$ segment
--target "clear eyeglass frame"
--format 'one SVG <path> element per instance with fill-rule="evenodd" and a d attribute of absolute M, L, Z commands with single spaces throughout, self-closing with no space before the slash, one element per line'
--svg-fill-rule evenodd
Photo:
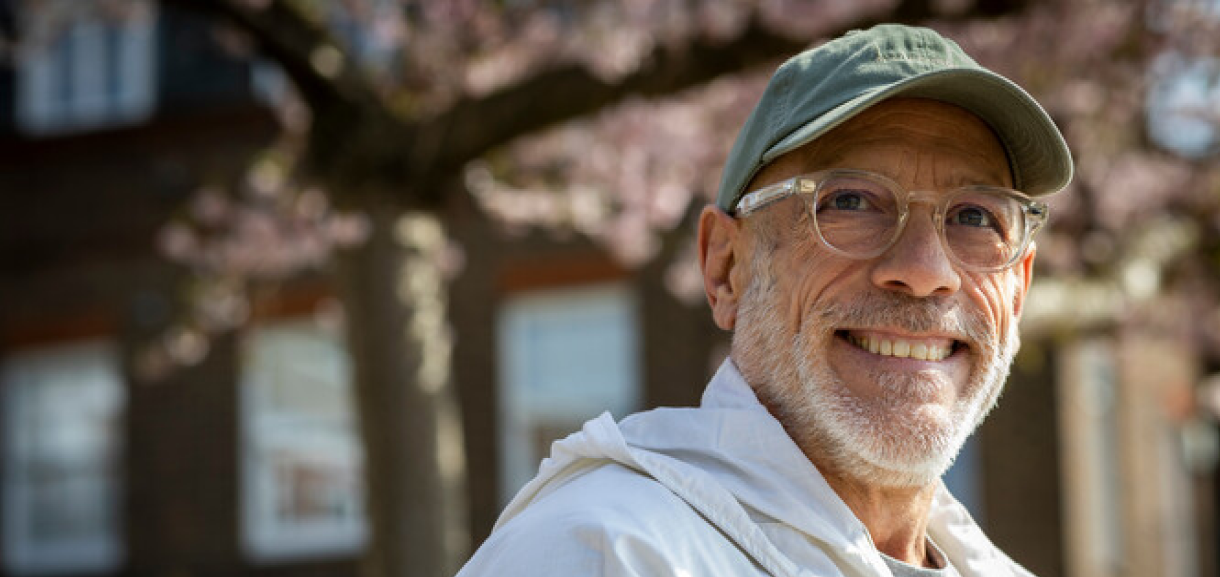
<path fill-rule="evenodd" d="M 944 251 L 957 266 L 973 272 L 996 272 L 1009 268 L 1025 256 L 1036 232 L 1046 224 L 1049 218 L 1049 206 L 1017 190 L 997 186 L 975 185 L 953 189 L 943 194 L 932 191 L 911 191 L 883 175 L 864 170 L 844 169 L 833 169 L 800 175 L 747 192 L 738 201 L 734 213 L 737 218 L 741 218 L 793 195 L 808 196 L 812 201 L 808 203 L 810 216 L 815 235 L 824 246 L 835 253 L 853 259 L 869 259 L 883 254 L 895 245 L 904 230 L 910 214 L 910 203 L 924 203 L 933 206 L 933 221 Z M 838 177 L 865 179 L 882 185 L 893 193 L 899 208 L 899 215 L 889 239 L 874 250 L 863 253 L 848 252 L 833 245 L 822 234 L 816 217 L 817 198 L 824 184 Z M 1012 198 L 1022 210 L 1024 224 L 1021 241 L 1006 262 L 990 266 L 983 266 L 964 261 L 952 249 L 945 232 L 945 215 L 954 200 L 965 193 L 981 193 Z"/>

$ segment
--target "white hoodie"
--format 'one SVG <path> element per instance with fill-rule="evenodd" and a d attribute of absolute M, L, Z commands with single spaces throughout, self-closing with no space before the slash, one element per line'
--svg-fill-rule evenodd
<path fill-rule="evenodd" d="M 458 575 L 462 577 L 491 576 L 551 577 L 596 576 L 891 576 L 865 528 L 761 403 L 730 360 L 726 360 L 707 388 L 700 407 L 659 409 L 634 415 L 617 425 L 607 413 L 586 423 L 582 430 L 554 444 L 538 475 L 517 494 L 500 517 L 493 532 Z M 928 526 L 928 534 L 962 577 L 1033 577 L 994 546 L 942 484 L 935 495 Z"/>

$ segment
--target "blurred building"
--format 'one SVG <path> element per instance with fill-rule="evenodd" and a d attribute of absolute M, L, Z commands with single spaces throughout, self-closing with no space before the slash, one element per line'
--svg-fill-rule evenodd
<path fill-rule="evenodd" d="M 241 175 L 250 155 L 273 140 L 277 124 L 261 93 L 276 82 L 265 66 L 233 56 L 211 24 L 162 6 L 126 17 L 15 13 L 5 4 L 0 22 L 37 38 L 24 57 L 0 69 L 0 298 L 0 456 L 0 575 L 354 575 L 367 535 L 362 499 L 362 457 L 351 396 L 350 360 L 334 321 L 335 286 L 319 271 L 277 284 L 256 298 L 250 320 L 242 330 L 207 341 L 190 332 L 174 335 L 192 272 L 165 259 L 156 248 L 161 227 L 186 209 L 196 189 Z M 467 270 L 453 285 L 452 314 L 459 336 L 454 369 L 467 415 L 474 527 L 485 536 L 506 496 L 529 475 L 549 443 L 605 409 L 620 415 L 647 405 L 694 403 L 712 366 L 709 351 L 722 340 L 701 311 L 675 304 L 656 271 L 627 271 L 587 243 L 522 238 L 508 244 L 473 206 L 458 205 L 450 216 L 451 232 L 466 246 Z M 149 373 L 144 354 L 152 341 L 180 348 L 192 362 Z M 645 332 L 669 336 L 646 348 Z"/>
<path fill-rule="evenodd" d="M 0 5 L 0 25 L 22 32 L 45 30 L 45 46 L 0 71 L 0 564 L 0 575 L 135 575 L 187 577 L 246 575 L 354 575 L 367 534 L 362 504 L 362 455 L 352 406 L 349 357 L 332 321 L 336 289 L 323 273 L 308 274 L 260 293 L 245 329 L 204 342 L 186 335 L 172 342 L 197 361 L 150 378 L 142 369 L 142 346 L 175 325 L 188 272 L 157 254 L 157 233 L 201 185 L 239 175 L 250 155 L 275 137 L 275 120 L 259 98 L 258 66 L 224 51 L 209 24 L 162 6 L 132 18 L 73 21 L 56 29 L 54 15 L 22 14 Z M 683 305 L 665 286 L 663 263 L 627 271 L 587 242 L 538 234 L 509 236 L 468 202 L 454 202 L 445 217 L 466 255 L 464 269 L 452 284 L 450 317 L 457 336 L 453 368 L 466 424 L 472 526 L 477 541 L 486 535 L 505 500 L 531 475 L 550 442 L 606 409 L 618 416 L 650 406 L 694 404 L 727 349 L 727 336 L 715 329 L 704 307 Z M 1003 549 L 1042 576 L 1214 575 L 1211 509 L 1196 498 L 1215 488 L 1197 482 L 1175 451 L 1179 424 L 1166 421 L 1156 402 L 1161 388 L 1193 387 L 1190 361 L 1160 342 L 1093 340 L 1057 347 L 1047 335 L 1028 341 L 1003 400 L 947 479 Z M 1170 368 L 1142 363 L 1150 346 Z"/>

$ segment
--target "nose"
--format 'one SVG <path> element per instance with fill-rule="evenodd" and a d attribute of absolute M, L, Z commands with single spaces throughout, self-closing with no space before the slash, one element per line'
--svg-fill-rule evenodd
<path fill-rule="evenodd" d="M 904 229 L 892 247 L 877 258 L 871 272 L 871 279 L 878 288 L 899 292 L 916 297 L 947 296 L 957 292 L 961 286 L 961 278 L 944 247 L 933 221 L 930 210 L 913 210 Z"/>

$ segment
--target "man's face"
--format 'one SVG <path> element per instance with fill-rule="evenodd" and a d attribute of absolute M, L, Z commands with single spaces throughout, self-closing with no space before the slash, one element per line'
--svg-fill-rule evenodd
<path fill-rule="evenodd" d="M 856 260 L 830 252 L 813 234 L 805 198 L 790 198 L 744 220 L 740 237 L 747 261 L 733 270 L 743 291 L 736 312 L 733 358 L 761 398 L 815 463 L 829 472 L 887 486 L 926 485 L 939 477 L 997 398 L 1018 345 L 1016 321 L 1030 276 L 1032 253 L 1009 269 L 992 273 L 966 272 L 952 263 L 940 241 L 927 204 L 912 204 L 910 220 L 895 246 L 874 259 Z M 756 176 L 749 189 L 815 170 L 839 168 L 866 170 L 885 175 L 910 190 L 943 192 L 971 184 L 1012 186 L 1005 152 L 985 123 L 962 109 L 933 101 L 902 99 L 879 104 L 807 146 L 779 158 Z"/>

